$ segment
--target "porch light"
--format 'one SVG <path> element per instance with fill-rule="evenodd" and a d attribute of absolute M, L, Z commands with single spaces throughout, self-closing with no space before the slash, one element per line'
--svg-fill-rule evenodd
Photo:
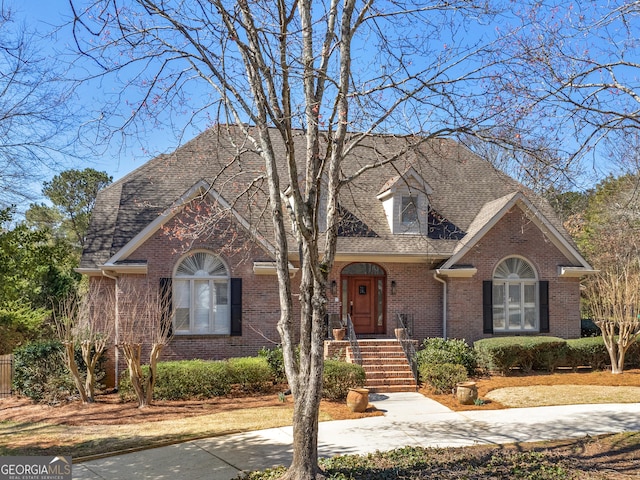
<path fill-rule="evenodd" d="M 392 280 L 391 283 L 391 293 L 392 295 L 396 295 L 397 291 L 397 285 L 395 280 Z"/>
<path fill-rule="evenodd" d="M 331 294 L 335 296 L 337 293 L 337 284 L 336 280 L 332 280 L 331 283 Z"/>

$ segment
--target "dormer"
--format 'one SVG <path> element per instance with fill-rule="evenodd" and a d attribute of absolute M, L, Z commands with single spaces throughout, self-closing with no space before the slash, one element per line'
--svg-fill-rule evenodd
<path fill-rule="evenodd" d="M 429 208 L 428 195 L 432 194 L 432 189 L 416 171 L 412 166 L 402 174 L 392 178 L 384 185 L 377 197 L 382 203 L 390 229 L 393 234 L 428 234 L 428 212 Z"/>

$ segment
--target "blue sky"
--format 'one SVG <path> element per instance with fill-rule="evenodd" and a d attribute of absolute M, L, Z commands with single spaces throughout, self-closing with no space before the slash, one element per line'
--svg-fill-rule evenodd
<path fill-rule="evenodd" d="M 74 161 L 72 167 L 79 168 L 90 167 L 106 171 L 116 179 L 138 167 L 158 153 L 165 152 L 174 148 L 176 143 L 169 138 L 165 132 L 159 131 L 148 135 L 149 145 L 153 145 L 154 151 L 146 151 L 129 136 L 130 142 L 126 149 L 120 150 L 118 142 L 114 142 L 104 153 L 97 155 L 88 153 L 83 160 Z M 18 15 L 27 25 L 29 29 L 36 29 L 42 33 L 49 32 L 55 26 L 63 25 L 71 20 L 71 10 L 68 0 L 13 0 L 14 9 Z M 100 101 L 101 96 L 108 92 L 109 84 L 101 83 L 100 85 L 88 86 L 83 89 L 78 100 L 80 104 L 93 105 Z M 60 51 L 72 42 L 70 27 L 62 28 L 50 42 L 52 49 Z M 198 132 L 192 131 L 186 134 L 186 141 Z"/>

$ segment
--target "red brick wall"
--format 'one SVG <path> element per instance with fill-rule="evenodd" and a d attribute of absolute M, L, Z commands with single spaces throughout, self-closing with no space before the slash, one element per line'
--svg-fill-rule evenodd
<path fill-rule="evenodd" d="M 175 336 L 163 351 L 162 359 L 221 359 L 230 357 L 255 355 L 262 346 L 271 347 L 280 342 L 276 327 L 280 311 L 276 275 L 254 275 L 253 261 L 268 260 L 268 255 L 256 244 L 247 242 L 248 236 L 242 230 L 225 229 L 199 239 L 188 241 L 177 238 L 167 233 L 183 219 L 179 215 L 164 228 L 157 232 L 130 256 L 131 260 L 147 260 L 149 273 L 145 276 L 128 276 L 126 280 L 133 281 L 152 289 L 159 289 L 160 278 L 172 276 L 174 269 L 187 250 L 205 249 L 219 255 L 229 268 L 231 277 L 242 278 L 243 297 L 242 336 L 195 335 Z M 505 257 L 515 255 L 523 256 L 535 267 L 540 280 L 549 280 L 551 335 L 569 338 L 580 335 L 578 279 L 558 279 L 558 265 L 567 265 L 567 259 L 544 236 L 541 231 L 515 207 L 458 263 L 472 264 L 479 272 L 470 279 L 448 279 L 448 336 L 474 341 L 485 336 L 482 332 L 482 281 L 491 279 L 495 267 Z M 433 278 L 434 264 L 420 264 L 377 262 L 386 272 L 386 335 L 392 338 L 398 312 L 413 317 L 414 338 L 421 342 L 424 338 L 442 336 L 442 318 L 443 286 Z M 340 299 L 340 272 L 349 263 L 337 262 L 328 281 L 336 280 Z M 329 291 L 328 313 L 340 313 L 340 304 Z M 97 277 L 90 280 L 93 288 L 102 283 L 113 286 L 113 280 Z M 110 348 L 109 378 L 113 380 L 114 349 Z M 396 295 L 391 293 L 391 281 L 396 282 Z M 124 372 L 125 364 L 121 357 L 119 370 Z M 296 289 L 298 279 L 294 278 L 292 285 Z M 294 304 L 294 315 L 298 316 L 297 305 Z M 121 304 L 122 315 L 126 310 L 126 305 Z"/>
<path fill-rule="evenodd" d="M 483 333 L 482 290 L 482 280 L 492 280 L 494 269 L 504 258 L 514 255 L 523 257 L 537 270 L 538 280 L 549 280 L 549 299 L 550 335 L 566 338 L 575 338 L 580 336 L 580 307 L 579 278 L 558 278 L 558 266 L 566 266 L 568 262 L 567 258 L 547 239 L 543 233 L 517 206 L 509 212 L 467 253 L 459 263 L 472 265 L 478 270 L 475 276 L 470 279 L 448 279 L 448 337 L 463 338 L 470 342 L 489 336 Z"/>
<path fill-rule="evenodd" d="M 206 359 L 222 359 L 232 357 L 256 355 L 261 347 L 272 347 L 281 341 L 276 328 L 280 313 L 277 279 L 275 275 L 255 275 L 253 271 L 253 261 L 268 260 L 268 255 L 255 243 L 247 242 L 248 237 L 243 231 L 230 229 L 196 240 L 182 240 L 168 233 L 181 220 L 179 215 L 162 229 L 157 232 L 128 257 L 132 260 L 148 262 L 148 275 L 124 275 L 119 278 L 119 284 L 128 288 L 137 284 L 136 289 L 145 288 L 158 292 L 161 277 L 172 277 L 175 267 L 189 250 L 206 250 L 220 256 L 228 267 L 231 278 L 242 278 L 242 336 L 210 335 L 174 335 L 170 343 L 162 352 L 161 360 Z M 128 308 L 127 302 L 132 300 L 130 295 L 125 295 L 121 288 L 119 305 L 121 318 L 126 315 Z M 115 366 L 113 361 L 115 356 L 112 348 L 109 357 L 107 385 L 113 385 Z M 113 280 L 93 276 L 91 283 L 93 288 L 106 281 L 115 284 Z M 123 372 L 126 366 L 120 354 L 119 371 Z M 143 356 L 143 363 L 148 363 L 147 357 Z"/>
<path fill-rule="evenodd" d="M 434 280 L 431 271 L 433 267 L 428 264 L 393 263 L 385 262 L 371 262 L 380 266 L 386 272 L 386 335 L 393 338 L 397 322 L 397 314 L 407 314 L 413 318 L 414 338 L 423 339 L 427 337 L 433 337 L 442 336 L 442 285 Z M 340 271 L 351 262 L 336 262 L 329 281 L 336 280 L 338 287 L 338 296 L 340 299 Z M 333 296 L 329 295 L 329 313 L 340 313 L 341 304 L 335 302 Z M 396 293 L 392 295 L 391 282 L 396 282 Z"/>

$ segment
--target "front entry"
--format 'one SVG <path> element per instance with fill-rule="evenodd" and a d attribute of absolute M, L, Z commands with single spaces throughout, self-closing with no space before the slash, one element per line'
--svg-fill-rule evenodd
<path fill-rule="evenodd" d="M 384 313 L 385 273 L 383 269 L 375 264 L 361 263 L 346 266 L 342 273 L 342 296 L 343 316 L 350 315 L 356 334 L 377 334 L 386 332 Z"/>

